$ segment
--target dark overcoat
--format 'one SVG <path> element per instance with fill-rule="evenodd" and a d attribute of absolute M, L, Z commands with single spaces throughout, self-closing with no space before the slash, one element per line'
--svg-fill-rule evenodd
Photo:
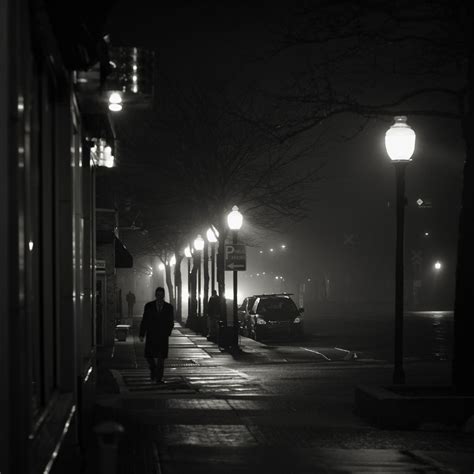
<path fill-rule="evenodd" d="M 208 314 L 209 315 L 211 319 L 219 319 L 219 318 L 221 311 L 221 299 L 218 295 L 214 295 L 209 298 L 207 310 Z"/>
<path fill-rule="evenodd" d="M 156 301 L 151 301 L 145 305 L 143 317 L 140 326 L 139 337 L 146 337 L 145 350 L 145 357 L 157 357 L 166 358 L 168 355 L 168 339 L 172 331 L 174 324 L 173 306 L 165 301 L 160 312 L 157 311 Z"/>

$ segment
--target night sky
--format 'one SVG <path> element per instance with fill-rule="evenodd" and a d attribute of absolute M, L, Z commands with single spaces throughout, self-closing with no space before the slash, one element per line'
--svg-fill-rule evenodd
<path fill-rule="evenodd" d="M 278 262 L 249 259 L 248 274 L 261 271 L 263 266 L 276 272 L 284 271 L 296 282 L 311 278 L 318 282 L 323 276 L 349 272 L 354 279 L 367 282 L 359 288 L 361 299 L 390 299 L 392 295 L 391 281 L 394 269 L 395 229 L 395 174 L 384 147 L 384 134 L 392 122 L 390 118 L 374 119 L 358 134 L 350 139 L 360 122 L 354 115 L 335 116 L 325 122 L 323 138 L 311 153 L 310 159 L 300 166 L 327 163 L 320 173 L 320 179 L 308 193 L 307 218 L 299 222 L 282 221 L 277 232 L 268 234 L 264 248 L 284 242 L 289 246 L 287 260 Z M 290 4 L 255 6 L 238 4 L 233 6 L 204 2 L 199 6 L 184 4 L 178 7 L 164 7 L 136 1 L 118 3 L 110 15 L 108 29 L 112 45 L 132 45 L 151 49 L 156 52 L 159 73 L 154 108 L 160 107 L 160 98 L 166 97 L 169 84 L 179 84 L 183 91 L 197 86 L 208 93 L 225 90 L 229 95 L 237 97 L 244 91 L 286 91 L 288 80 L 305 71 L 308 54 L 299 48 L 274 55 L 292 8 Z M 417 134 L 417 147 L 406 176 L 406 262 L 409 275 L 412 252 L 423 251 L 426 268 L 436 259 L 443 261 L 445 286 L 442 304 L 446 310 L 452 305 L 458 218 L 460 203 L 463 156 L 463 143 L 458 121 L 412 116 L 407 119 Z M 117 128 L 127 136 L 141 132 L 141 111 L 117 119 Z M 154 147 L 154 154 L 160 156 L 159 145 L 142 132 L 141 150 Z M 373 97 L 379 97 L 385 87 L 398 85 L 376 83 L 372 88 Z M 303 142 L 320 133 L 321 126 L 300 135 Z M 420 197 L 431 202 L 431 207 L 420 209 L 415 202 Z M 137 158 L 126 152 L 121 157 L 124 163 Z M 426 77 L 413 76 L 410 81 L 426 81 Z M 367 98 L 371 98 L 370 86 L 364 93 Z M 382 280 L 390 282 L 378 285 Z"/>

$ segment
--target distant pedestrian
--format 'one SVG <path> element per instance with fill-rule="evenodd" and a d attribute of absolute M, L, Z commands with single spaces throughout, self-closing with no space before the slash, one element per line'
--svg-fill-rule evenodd
<path fill-rule="evenodd" d="M 136 301 L 136 298 L 134 294 L 130 291 L 129 291 L 126 296 L 126 299 L 128 307 L 128 318 L 133 317 L 133 308 Z"/>
<path fill-rule="evenodd" d="M 208 319 L 208 332 L 207 339 L 215 341 L 217 339 L 219 324 L 222 308 L 222 299 L 218 295 L 216 290 L 212 290 L 211 298 L 210 296 L 207 307 Z"/>
<path fill-rule="evenodd" d="M 118 292 L 117 307 L 117 311 L 119 318 L 120 322 L 121 321 L 123 317 L 123 313 L 122 294 L 122 289 L 120 288 L 119 287 Z"/>
<path fill-rule="evenodd" d="M 168 356 L 169 339 L 174 325 L 174 311 L 172 305 L 164 301 L 165 291 L 163 287 L 158 287 L 155 292 L 156 299 L 146 304 L 144 308 L 144 312 L 139 331 L 139 338 L 142 343 L 146 336 L 145 351 L 145 357 L 148 363 L 150 371 L 150 380 L 159 383 L 163 383 L 164 361 Z"/>

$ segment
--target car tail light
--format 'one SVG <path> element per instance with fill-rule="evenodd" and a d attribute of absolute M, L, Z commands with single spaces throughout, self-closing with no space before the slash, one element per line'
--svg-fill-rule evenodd
<path fill-rule="evenodd" d="M 302 322 L 302 319 L 300 317 L 296 317 L 293 322 L 293 323 L 297 324 Z"/>

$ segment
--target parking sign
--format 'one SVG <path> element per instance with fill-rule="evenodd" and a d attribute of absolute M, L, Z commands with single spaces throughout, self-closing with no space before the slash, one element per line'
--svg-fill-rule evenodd
<path fill-rule="evenodd" d="M 246 246 L 241 244 L 233 244 L 231 245 L 225 245 L 225 271 L 246 271 Z"/>

